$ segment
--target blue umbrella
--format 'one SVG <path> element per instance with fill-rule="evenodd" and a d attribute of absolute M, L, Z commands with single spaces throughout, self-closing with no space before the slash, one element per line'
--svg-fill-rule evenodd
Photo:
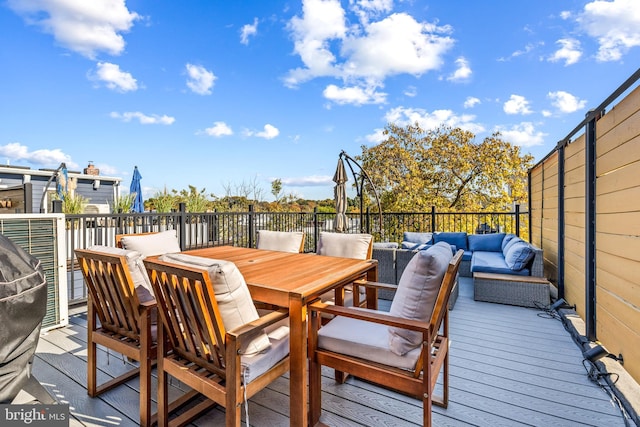
<path fill-rule="evenodd" d="M 142 195 L 141 184 L 140 182 L 142 178 L 138 170 L 139 169 L 135 165 L 133 174 L 132 181 L 130 185 L 130 194 L 135 194 L 132 207 L 132 212 L 144 212 L 144 204 Z"/>

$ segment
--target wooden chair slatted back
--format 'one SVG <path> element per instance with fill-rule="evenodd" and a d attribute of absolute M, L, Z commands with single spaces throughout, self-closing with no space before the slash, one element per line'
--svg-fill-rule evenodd
<path fill-rule="evenodd" d="M 140 334 L 140 304 L 125 257 L 87 250 L 75 250 L 78 261 L 90 294 L 92 302 L 103 329 L 118 333 L 135 340 L 139 340 Z"/>
<path fill-rule="evenodd" d="M 146 259 L 145 263 L 154 291 L 166 334 L 172 344 L 174 353 L 192 362 L 202 366 L 224 377 L 225 342 L 224 337 L 226 333 L 221 318 L 210 279 L 207 271 L 172 264 L 157 260 Z"/>

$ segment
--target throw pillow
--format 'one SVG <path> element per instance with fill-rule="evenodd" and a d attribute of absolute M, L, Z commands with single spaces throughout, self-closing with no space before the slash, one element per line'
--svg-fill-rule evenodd
<path fill-rule="evenodd" d="M 517 242 L 509 247 L 505 256 L 505 261 L 508 267 L 515 271 L 522 270 L 535 255 L 533 248 L 528 244 L 523 241 L 521 242 Z"/>
<path fill-rule="evenodd" d="M 181 250 L 175 230 L 169 230 L 161 232 L 146 234 L 122 236 L 121 244 L 124 249 L 135 250 L 141 253 L 143 257 L 160 255 L 170 253 L 180 252 Z"/>
<path fill-rule="evenodd" d="M 222 321 L 226 330 L 232 330 L 259 318 L 259 315 L 251 297 L 250 293 L 243 276 L 234 263 L 226 260 L 218 260 L 179 253 L 170 253 L 160 256 L 160 260 L 199 269 L 207 269 L 210 278 Z M 268 348 L 271 344 L 265 332 L 242 344 L 241 354 L 255 354 Z"/>
<path fill-rule="evenodd" d="M 513 239 L 517 237 L 515 234 L 506 234 L 503 240 L 501 250 L 502 248 L 503 254 L 504 252 L 505 246 Z"/>
<path fill-rule="evenodd" d="M 425 250 L 417 252 L 409 262 L 402 275 L 390 308 L 390 314 L 399 317 L 427 322 L 430 318 L 435 304 L 436 299 L 449 263 L 453 257 L 450 245 L 444 242 L 440 242 Z M 420 345 L 422 341 L 422 334 L 417 332 L 395 327 L 389 327 L 389 344 L 391 351 L 399 355 L 403 355 Z"/>

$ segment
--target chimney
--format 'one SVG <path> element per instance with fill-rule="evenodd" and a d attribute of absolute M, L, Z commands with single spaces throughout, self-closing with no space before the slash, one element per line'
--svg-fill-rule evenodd
<path fill-rule="evenodd" d="M 93 162 L 90 161 L 87 167 L 87 168 L 84 169 L 83 173 L 87 175 L 92 175 L 96 176 L 99 175 L 99 169 L 94 167 Z"/>

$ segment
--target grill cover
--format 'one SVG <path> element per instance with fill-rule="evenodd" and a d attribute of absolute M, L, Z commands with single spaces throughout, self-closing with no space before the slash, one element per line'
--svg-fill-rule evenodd
<path fill-rule="evenodd" d="M 18 246 L 5 236 L 0 233 L 0 403 L 10 403 L 14 398 L 26 385 L 32 381 L 31 372 L 32 363 L 39 337 L 41 324 L 46 313 L 47 291 L 47 285 L 43 268 L 40 261 Z"/>

